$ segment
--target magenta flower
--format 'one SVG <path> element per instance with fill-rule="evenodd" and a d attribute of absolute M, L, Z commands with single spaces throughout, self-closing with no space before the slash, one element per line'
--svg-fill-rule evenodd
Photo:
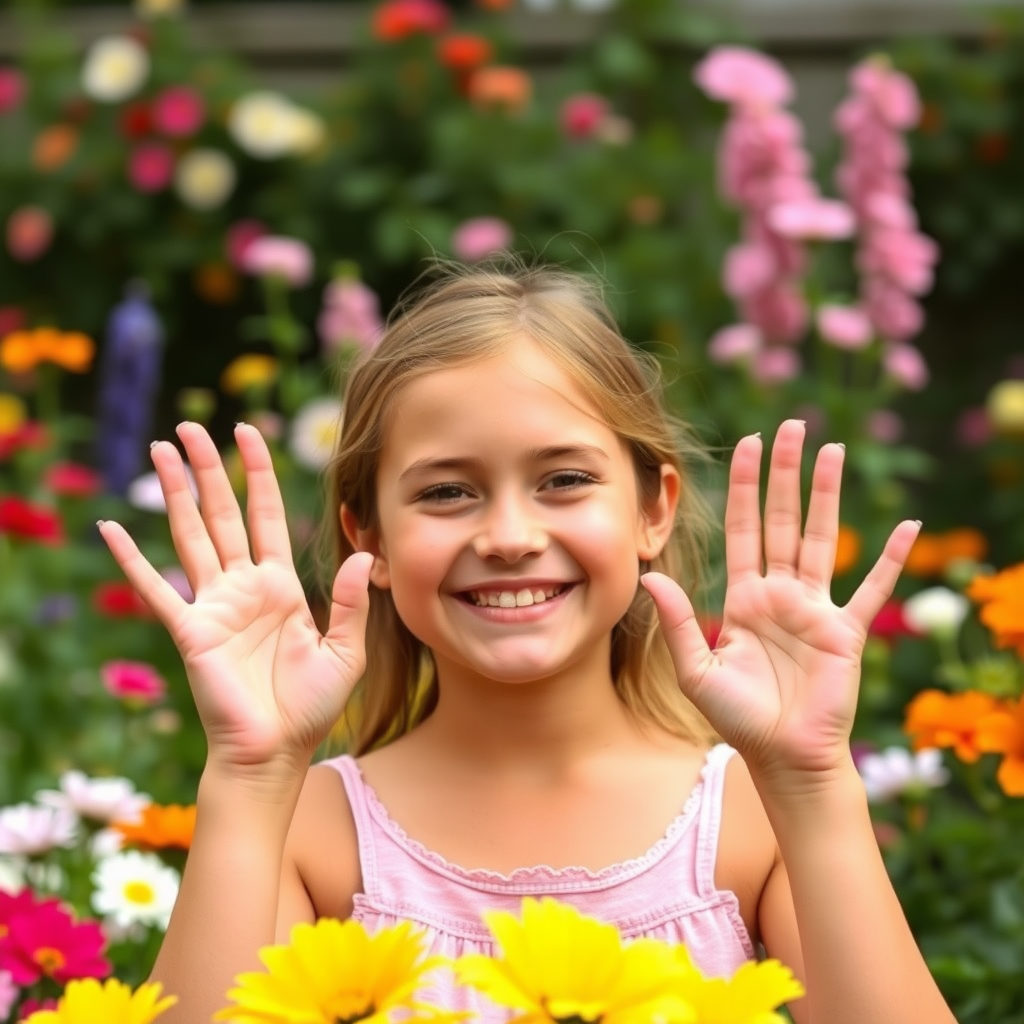
<path fill-rule="evenodd" d="M 606 98 L 600 94 L 585 92 L 570 96 L 563 103 L 560 110 L 560 123 L 565 134 L 570 138 L 585 139 L 593 137 L 611 110 Z"/>
<path fill-rule="evenodd" d="M 266 227 L 262 222 L 251 219 L 244 219 L 233 224 L 228 230 L 225 237 L 225 251 L 230 264 L 239 269 L 244 269 L 244 259 L 245 253 L 252 242 L 268 234 Z"/>
<path fill-rule="evenodd" d="M 823 341 L 837 348 L 849 350 L 858 350 L 869 346 L 873 336 L 872 322 L 863 309 L 855 306 L 843 306 L 832 304 L 825 304 L 818 308 L 816 317 L 818 333 Z"/>
<path fill-rule="evenodd" d="M 451 244 L 454 253 L 459 260 L 469 263 L 477 262 L 493 254 L 508 248 L 512 241 L 512 229 L 505 221 L 495 217 L 478 217 L 463 222 L 454 232 Z"/>
<path fill-rule="evenodd" d="M 159 132 L 169 137 L 180 138 L 191 136 L 199 130 L 205 120 L 205 104 L 202 96 L 195 90 L 186 86 L 172 86 L 165 89 L 154 98 L 150 111 L 154 128 Z"/>
<path fill-rule="evenodd" d="M 100 669 L 101 679 L 106 690 L 114 697 L 129 703 L 147 705 L 154 704 L 164 697 L 167 686 L 166 682 L 153 667 L 145 663 L 125 660 L 106 662 Z"/>
<path fill-rule="evenodd" d="M 19 262 L 33 262 L 43 256 L 50 247 L 54 233 L 54 222 L 48 211 L 41 207 L 32 205 L 25 205 L 14 210 L 9 216 L 6 227 L 6 244 L 11 257 Z"/>
<path fill-rule="evenodd" d="M 0 68 L 0 116 L 18 108 L 23 101 L 26 91 L 26 81 L 21 72 L 13 68 Z M 0 1011 L 0 1017 L 4 1016 Z"/>
<path fill-rule="evenodd" d="M 167 146 L 158 142 L 147 142 L 134 147 L 128 156 L 127 175 L 130 183 L 137 191 L 148 194 L 158 192 L 168 187 L 174 177 L 175 159 L 173 151 Z"/>
<path fill-rule="evenodd" d="M 324 295 L 324 306 L 318 320 L 318 333 L 326 348 L 333 350 L 348 342 L 366 350 L 375 347 L 383 332 L 384 326 L 377 294 L 358 278 L 343 276 L 332 281 L 327 285 Z"/>
<path fill-rule="evenodd" d="M 793 95 L 792 80 L 781 64 L 760 52 L 739 46 L 721 46 L 712 49 L 694 70 L 695 80 L 702 90 L 713 99 L 736 105 L 779 106 L 789 103 Z"/>
<path fill-rule="evenodd" d="M 309 246 L 299 240 L 282 236 L 265 235 L 251 241 L 242 253 L 241 262 L 242 269 L 251 275 L 278 278 L 294 289 L 309 284 L 313 271 L 313 256 Z"/>

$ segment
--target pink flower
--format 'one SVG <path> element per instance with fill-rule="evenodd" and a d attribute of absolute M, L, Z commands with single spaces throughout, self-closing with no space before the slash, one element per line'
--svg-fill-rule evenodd
<path fill-rule="evenodd" d="M 478 217 L 466 221 L 456 228 L 452 238 L 452 249 L 458 259 L 468 263 L 477 262 L 490 255 L 508 248 L 512 241 L 512 229 L 506 222 L 496 217 Z"/>
<path fill-rule="evenodd" d="M 8 218 L 6 229 L 6 241 L 8 250 L 12 258 L 20 262 L 33 262 L 43 256 L 50 247 L 54 233 L 54 226 L 52 218 L 48 211 L 39 206 L 27 205 L 15 209 Z"/>
<path fill-rule="evenodd" d="M 196 133 L 202 125 L 205 117 L 205 104 L 202 96 L 192 88 L 185 86 L 172 86 L 165 89 L 154 98 L 150 112 L 155 130 L 167 136 L 177 138 L 190 136 Z"/>
<path fill-rule="evenodd" d="M 719 46 L 711 50 L 695 69 L 694 76 L 696 83 L 710 98 L 732 104 L 774 106 L 787 104 L 793 97 L 793 81 L 780 63 L 756 50 L 735 46 Z"/>
<path fill-rule="evenodd" d="M 906 75 L 892 68 L 886 58 L 870 58 L 853 68 L 850 75 L 850 82 L 854 92 L 866 98 L 883 121 L 892 128 L 904 131 L 914 127 L 920 119 L 921 108 L 916 86 Z"/>
<path fill-rule="evenodd" d="M 723 285 L 727 294 L 736 299 L 744 298 L 770 286 L 777 273 L 777 262 L 771 248 L 764 244 L 752 243 L 745 243 L 734 246 L 727 252 L 723 267 Z"/>
<path fill-rule="evenodd" d="M 127 173 L 129 181 L 136 190 L 146 194 L 159 192 L 166 188 L 173 179 L 175 167 L 175 156 L 170 148 L 160 142 L 145 142 L 133 148 L 128 156 Z"/>
<path fill-rule="evenodd" d="M 768 221 L 771 227 L 783 237 L 807 240 L 834 240 L 848 238 L 853 234 L 855 227 L 853 211 L 844 202 L 816 197 L 808 197 L 801 200 L 794 200 L 777 204 L 768 211 Z"/>
<path fill-rule="evenodd" d="M 892 341 L 905 341 L 916 335 L 923 327 L 924 315 L 921 305 L 895 285 L 881 277 L 869 277 L 864 284 L 864 305 L 878 333 Z"/>
<path fill-rule="evenodd" d="M 871 438 L 884 444 L 894 444 L 902 438 L 905 428 L 902 418 L 895 412 L 885 409 L 879 409 L 871 412 L 868 416 L 865 423 L 866 432 Z"/>
<path fill-rule="evenodd" d="M 928 369 L 918 349 L 908 344 L 894 344 L 886 347 L 883 357 L 883 365 L 888 375 L 908 390 L 919 391 L 927 385 L 929 378 Z"/>
<path fill-rule="evenodd" d="M 325 290 L 325 304 L 318 320 L 318 333 L 327 349 L 336 349 L 346 343 L 352 343 L 361 348 L 368 349 L 375 347 L 383 332 L 384 327 L 377 294 L 363 282 L 356 278 L 341 277 L 329 283 Z"/>
<path fill-rule="evenodd" d="M 244 256 L 249 246 L 256 240 L 267 234 L 267 229 L 262 222 L 251 219 L 244 219 L 233 224 L 227 231 L 225 239 L 225 251 L 229 261 L 233 266 L 239 269 L 244 269 Z"/>
<path fill-rule="evenodd" d="M 722 365 L 729 365 L 750 358 L 761 349 L 763 342 L 761 333 L 757 327 L 750 324 L 734 324 L 721 329 L 715 333 L 708 345 L 708 355 L 712 362 Z"/>
<path fill-rule="evenodd" d="M 0 1019 L 6 1020 L 14 1007 L 16 1001 L 17 1001 L 19 989 L 14 983 L 12 978 L 9 972 L 5 970 L 0 970 Z"/>
<path fill-rule="evenodd" d="M 13 896 L 0 892 L 0 921 L 5 925 L 0 931 L 0 968 L 8 972 L 15 983 L 24 986 L 35 984 L 45 977 L 62 984 L 74 978 L 105 978 L 111 973 L 112 964 L 102 956 L 107 942 L 101 926 L 95 921 L 78 921 L 55 899 L 37 900 L 29 889 Z"/>
<path fill-rule="evenodd" d="M 88 466 L 69 462 L 63 462 L 50 465 L 45 474 L 45 484 L 53 493 L 64 496 L 82 498 L 94 496 L 102 490 L 102 477 Z"/>
<path fill-rule="evenodd" d="M 251 241 L 245 248 L 241 260 L 242 269 L 253 276 L 278 277 L 291 287 L 298 288 L 310 283 L 313 271 L 313 256 L 310 247 L 300 240 L 282 236 L 265 235 Z"/>
<path fill-rule="evenodd" d="M 858 307 L 827 304 L 821 306 L 817 313 L 817 329 L 823 341 L 835 347 L 848 350 L 859 350 L 869 346 L 873 336 L 873 328 L 870 320 L 864 310 Z"/>
<path fill-rule="evenodd" d="M 755 355 L 751 368 L 753 379 L 763 383 L 773 383 L 791 380 L 799 375 L 801 368 L 801 361 L 797 352 L 793 348 L 782 346 L 773 346 L 765 348 Z"/>
<path fill-rule="evenodd" d="M 572 138 L 583 139 L 592 137 L 610 111 L 610 107 L 606 98 L 598 94 L 584 92 L 568 97 L 561 106 L 560 117 L 562 128 L 566 135 Z"/>
<path fill-rule="evenodd" d="M 966 448 L 974 448 L 982 446 L 993 437 L 993 426 L 985 406 L 967 408 L 961 413 L 956 422 L 955 435 L 960 446 Z"/>
<path fill-rule="evenodd" d="M 7 113 L 16 109 L 20 106 L 24 98 L 26 90 L 26 84 L 24 76 L 15 68 L 0 68 L 0 115 Z M 0 1019 L 4 1014 L 0 1012 Z"/>
<path fill-rule="evenodd" d="M 100 670 L 101 679 L 107 692 L 118 699 L 135 704 L 149 705 L 160 701 L 165 695 L 167 684 L 152 666 L 145 663 L 123 660 L 118 660 L 105 663 Z"/>

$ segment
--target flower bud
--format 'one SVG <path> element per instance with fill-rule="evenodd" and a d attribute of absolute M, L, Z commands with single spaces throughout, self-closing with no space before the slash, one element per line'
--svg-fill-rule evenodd
<path fill-rule="evenodd" d="M 970 605 L 966 597 L 946 587 L 937 586 L 925 589 L 907 599 L 903 606 L 904 619 L 911 628 L 920 633 L 935 636 L 955 634 L 968 614 Z"/>

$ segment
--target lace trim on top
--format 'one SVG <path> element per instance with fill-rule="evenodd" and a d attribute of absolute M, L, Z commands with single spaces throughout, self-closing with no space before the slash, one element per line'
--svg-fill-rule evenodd
<path fill-rule="evenodd" d="M 427 867 L 442 875 L 480 890 L 498 892 L 514 886 L 517 892 L 546 891 L 569 884 L 576 891 L 595 890 L 636 877 L 663 858 L 690 827 L 695 825 L 707 774 L 717 761 L 711 755 L 725 746 L 720 744 L 707 752 L 697 780 L 678 815 L 673 819 L 660 839 L 644 853 L 636 857 L 595 870 L 580 866 L 557 868 L 544 864 L 517 868 L 508 874 L 483 868 L 469 869 L 450 862 L 443 856 L 414 839 L 393 819 L 371 786 L 367 783 L 357 762 L 352 758 L 352 763 L 362 784 L 370 813 L 386 833 L 410 855 Z"/>

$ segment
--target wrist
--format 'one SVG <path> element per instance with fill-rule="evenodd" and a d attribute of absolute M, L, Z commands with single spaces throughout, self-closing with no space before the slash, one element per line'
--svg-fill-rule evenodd
<path fill-rule="evenodd" d="M 821 770 L 761 769 L 750 767 L 752 780 L 770 817 L 778 816 L 805 818 L 817 821 L 836 815 L 844 817 L 855 811 L 867 809 L 867 797 L 865 788 L 851 756 L 847 755 L 832 766 Z"/>
<path fill-rule="evenodd" d="M 280 810 L 292 813 L 303 785 L 308 767 L 292 763 L 264 764 L 247 766 L 225 763 L 211 757 L 207 761 L 199 782 L 197 802 L 200 811 L 206 808 L 222 813 L 245 813 Z"/>

